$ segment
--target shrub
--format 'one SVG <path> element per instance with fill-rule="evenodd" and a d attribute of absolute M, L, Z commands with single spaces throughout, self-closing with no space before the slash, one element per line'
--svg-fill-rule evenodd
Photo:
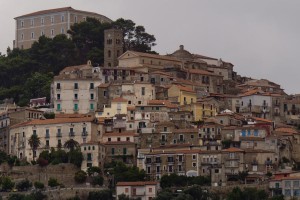
<path fill-rule="evenodd" d="M 99 167 L 93 166 L 91 168 L 90 166 L 87 170 L 88 176 L 94 175 L 95 173 L 100 174 L 101 173 L 101 169 Z"/>
<path fill-rule="evenodd" d="M 52 187 L 56 187 L 60 185 L 57 180 L 58 179 L 52 178 L 51 177 L 48 181 L 48 186 Z"/>
<path fill-rule="evenodd" d="M 40 182 L 36 181 L 35 183 L 34 181 L 34 187 L 37 189 L 44 189 L 44 184 Z"/>
<path fill-rule="evenodd" d="M 41 157 L 39 159 L 38 157 L 37 164 L 38 162 L 39 166 L 44 167 L 48 165 L 49 164 L 48 160 L 45 159 Z"/>
<path fill-rule="evenodd" d="M 84 183 L 85 182 L 87 177 L 87 173 L 81 170 L 77 172 L 76 171 L 74 178 L 77 183 Z"/>
<path fill-rule="evenodd" d="M 8 191 L 12 189 L 14 187 L 15 183 L 13 182 L 12 181 L 10 177 L 3 177 L 1 181 L 2 187 L 2 188 L 4 191 Z"/>
<path fill-rule="evenodd" d="M 99 176 L 94 176 L 96 177 L 92 177 L 92 179 L 91 184 L 95 186 L 96 185 L 102 186 L 103 185 L 103 181 L 104 181 L 103 177 Z"/>
<path fill-rule="evenodd" d="M 25 191 L 32 187 L 32 183 L 27 179 L 23 180 L 20 182 L 16 184 L 16 188 L 21 191 Z"/>

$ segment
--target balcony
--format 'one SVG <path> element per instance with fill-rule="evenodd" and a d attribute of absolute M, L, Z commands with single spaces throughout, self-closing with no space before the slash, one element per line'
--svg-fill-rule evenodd
<path fill-rule="evenodd" d="M 184 143 L 185 141 L 185 139 L 177 139 L 177 143 Z"/>
<path fill-rule="evenodd" d="M 62 137 L 62 133 L 57 133 L 56 136 L 58 137 Z"/>
<path fill-rule="evenodd" d="M 47 134 L 46 133 L 45 138 L 50 138 L 50 136 L 51 135 Z"/>
<path fill-rule="evenodd" d="M 82 136 L 84 137 L 88 136 L 88 135 L 87 131 L 83 131 L 85 132 L 82 132 Z"/>
<path fill-rule="evenodd" d="M 75 132 L 69 132 L 69 136 L 72 137 L 74 137 L 75 136 Z"/>
<path fill-rule="evenodd" d="M 173 157 L 169 157 L 168 159 L 167 157 L 167 162 L 170 163 L 174 163 L 175 161 Z"/>
<path fill-rule="evenodd" d="M 240 158 L 240 156 L 235 154 L 233 155 L 225 155 L 225 160 L 239 160 Z"/>

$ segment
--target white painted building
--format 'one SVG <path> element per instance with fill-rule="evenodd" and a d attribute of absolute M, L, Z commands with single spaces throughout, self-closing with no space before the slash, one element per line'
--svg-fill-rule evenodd
<path fill-rule="evenodd" d="M 157 196 L 157 193 L 159 189 L 159 183 L 154 181 L 147 181 L 143 182 L 118 182 L 116 186 L 116 193 L 117 199 L 119 199 L 118 196 L 122 194 L 124 194 L 130 198 L 136 198 L 140 197 L 141 199 L 142 200 L 151 200 Z"/>
<path fill-rule="evenodd" d="M 68 67 L 61 71 L 59 75 L 54 77 L 51 90 L 52 101 L 54 108 L 54 113 L 62 113 L 66 114 L 77 113 L 85 114 L 87 113 L 94 112 L 97 108 L 97 102 L 98 96 L 96 88 L 102 83 L 102 80 L 100 70 L 98 67 L 92 67 L 90 60 L 86 65 L 74 66 Z"/>
<path fill-rule="evenodd" d="M 15 125 L 10 128 L 9 136 L 10 142 L 9 150 L 9 154 L 17 156 L 20 159 L 27 159 L 27 161 L 31 161 L 33 159 L 32 150 L 28 142 L 29 138 L 35 133 L 40 139 L 40 145 L 35 154 L 37 158 L 41 152 L 45 150 L 50 150 L 53 146 L 53 148 L 57 148 L 60 144 L 63 148 L 64 143 L 69 140 L 72 139 L 76 141 L 80 144 L 89 142 L 93 136 L 97 134 L 97 125 L 93 123 L 94 117 L 79 117 L 77 118 L 63 118 L 49 119 L 41 120 L 41 119 L 29 121 L 21 123 Z"/>

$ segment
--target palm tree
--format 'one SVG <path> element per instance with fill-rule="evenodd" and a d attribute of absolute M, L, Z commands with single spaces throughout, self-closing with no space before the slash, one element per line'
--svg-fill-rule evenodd
<path fill-rule="evenodd" d="M 29 138 L 28 143 L 32 149 L 33 155 L 33 160 L 35 160 L 36 155 L 36 151 L 38 147 L 39 147 L 41 142 L 40 143 L 40 138 L 35 134 L 34 134 Z"/>
<path fill-rule="evenodd" d="M 66 148 L 70 150 L 71 151 L 75 150 L 74 149 L 79 147 L 80 146 L 78 142 L 72 139 L 69 140 L 64 143 L 64 148 Z"/>

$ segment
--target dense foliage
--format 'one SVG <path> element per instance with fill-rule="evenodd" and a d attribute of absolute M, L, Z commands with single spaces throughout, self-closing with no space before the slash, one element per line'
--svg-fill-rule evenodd
<path fill-rule="evenodd" d="M 193 185 L 198 185 L 202 186 L 207 185 L 207 186 L 211 184 L 211 181 L 209 177 L 199 176 L 194 177 L 180 176 L 176 174 L 172 174 L 170 175 L 166 175 L 162 176 L 160 183 L 160 184 L 162 188 L 173 187 L 173 186 L 177 187 L 181 187 Z"/>
<path fill-rule="evenodd" d="M 51 164 L 55 165 L 61 163 L 71 163 L 77 166 L 78 167 L 80 167 L 83 160 L 83 156 L 82 153 L 79 148 L 71 151 L 67 152 L 61 149 L 54 150 L 56 149 L 52 148 L 50 152 L 48 151 L 44 151 L 39 154 L 39 159 L 38 157 L 37 163 L 42 167 L 47 166 L 45 165 Z"/>
<path fill-rule="evenodd" d="M 87 200 L 101 200 L 99 199 L 108 200 L 112 200 L 114 199 L 112 193 L 112 191 L 110 190 L 100 190 L 102 191 L 97 191 L 89 192 L 89 194 Z"/>
<path fill-rule="evenodd" d="M 213 195 L 209 194 L 206 190 L 203 190 L 200 186 L 194 185 L 196 186 L 189 187 L 185 189 L 182 191 L 175 191 L 175 192 L 168 189 L 165 189 L 159 192 L 157 198 L 156 196 L 155 200 L 205 200 L 212 199 L 211 196 Z"/>
<path fill-rule="evenodd" d="M 17 193 L 15 194 L 10 194 L 8 198 L 8 200 L 42 200 L 47 198 L 47 196 L 46 195 L 39 191 L 35 192 L 33 192 L 30 194 L 29 195 Z"/>
<path fill-rule="evenodd" d="M 268 195 L 265 190 L 259 190 L 255 188 L 246 188 L 243 190 L 242 191 L 239 187 L 235 187 L 231 192 L 227 194 L 227 200 L 238 200 L 242 199 L 247 200 L 266 200 L 268 199 Z"/>
<path fill-rule="evenodd" d="M 65 35 L 58 35 L 53 38 L 48 38 L 42 35 L 38 41 L 34 43 L 30 49 L 23 50 L 21 49 L 7 49 L 7 55 L 0 54 L 0 100 L 12 97 L 17 104 L 23 106 L 28 104 L 30 98 L 46 97 L 50 100 L 50 85 L 54 75 L 56 75 L 64 68 L 68 66 L 83 64 L 87 62 L 87 60 L 91 60 L 94 65 L 102 65 L 104 60 L 104 30 L 114 27 L 124 30 L 124 50 L 132 50 L 152 53 L 151 49 L 155 44 L 156 39 L 153 35 L 146 33 L 144 26 L 136 26 L 134 22 L 130 20 L 119 19 L 110 24 L 105 23 L 101 24 L 99 21 L 92 18 L 88 18 L 85 22 L 74 24 L 68 32 L 73 37 L 70 39 Z"/>
<path fill-rule="evenodd" d="M 87 177 L 87 173 L 85 171 L 81 170 L 79 172 L 78 170 L 75 174 L 74 179 L 76 182 L 77 183 L 84 183 L 86 181 Z"/>

